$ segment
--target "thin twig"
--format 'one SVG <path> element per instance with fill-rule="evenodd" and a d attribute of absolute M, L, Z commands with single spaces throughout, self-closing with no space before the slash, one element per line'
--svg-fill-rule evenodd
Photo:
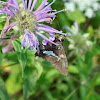
<path fill-rule="evenodd" d="M 13 67 L 11 66 L 19 64 L 17 61 L 17 63 L 13 63 L 6 66 L 0 67 L 0 71 L 2 69 L 4 69 L 8 67 Z"/>
<path fill-rule="evenodd" d="M 90 23 L 91 23 L 92 19 L 93 18 L 91 18 L 87 20 L 84 25 L 82 29 L 82 30 L 86 30 Z"/>

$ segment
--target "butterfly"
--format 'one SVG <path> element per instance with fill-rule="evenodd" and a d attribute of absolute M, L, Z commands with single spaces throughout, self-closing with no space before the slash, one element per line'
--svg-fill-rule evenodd
<path fill-rule="evenodd" d="M 58 69 L 61 74 L 64 75 L 68 75 L 68 64 L 67 59 L 63 45 L 64 37 L 62 36 L 58 36 L 60 37 L 56 37 L 54 41 L 55 43 L 59 44 L 59 46 L 53 45 L 55 44 L 48 43 L 48 44 L 44 46 L 45 45 L 40 45 L 40 52 L 38 56 L 39 56 L 50 62 L 52 65 L 56 67 L 56 69 Z"/>

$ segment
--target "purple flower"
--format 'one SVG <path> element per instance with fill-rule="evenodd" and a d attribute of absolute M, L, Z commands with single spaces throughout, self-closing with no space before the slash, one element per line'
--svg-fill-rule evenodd
<path fill-rule="evenodd" d="M 37 53 L 39 53 L 39 46 L 38 48 L 39 43 L 37 37 L 33 34 L 35 33 L 29 33 L 25 28 L 25 33 L 21 44 L 22 48 L 28 46 L 28 42 L 30 45 L 31 50 L 33 50 L 33 47 L 36 47 L 37 49 Z"/>
<path fill-rule="evenodd" d="M 23 35 L 22 43 L 21 44 L 22 48 L 25 47 L 30 46 L 31 51 L 32 50 L 34 46 L 35 47 L 37 48 L 37 52 L 39 53 L 39 46 L 38 48 L 39 43 L 38 38 L 35 36 L 38 35 L 43 38 L 43 42 L 42 40 L 43 45 L 45 45 L 49 42 L 50 42 L 55 45 L 59 45 L 53 42 L 55 39 L 55 33 L 59 33 L 59 34 L 67 36 L 66 35 L 66 34 L 61 31 L 59 31 L 51 27 L 44 24 L 41 24 L 41 22 L 52 23 L 52 22 L 55 18 L 57 13 L 64 11 L 66 10 L 56 11 L 57 10 L 52 10 L 51 5 L 56 1 L 54 0 L 49 4 L 47 1 L 49 0 L 43 0 L 39 7 L 36 9 L 34 9 L 35 6 L 37 2 L 37 0 L 21 0 L 23 5 L 23 7 L 19 7 L 19 5 L 16 0 L 8 0 L 8 2 L 0 2 L 3 6 L 3 8 L 0 8 L 0 14 L 7 14 L 7 17 L 9 17 L 9 21 L 11 22 L 13 22 L 8 25 L 8 26 L 3 29 L 0 37 L 5 33 L 12 29 L 12 27 L 16 25 L 19 29 L 20 30 L 20 34 L 18 35 Z M 48 38 L 41 33 L 41 31 L 43 31 L 49 33 L 49 38 Z"/>

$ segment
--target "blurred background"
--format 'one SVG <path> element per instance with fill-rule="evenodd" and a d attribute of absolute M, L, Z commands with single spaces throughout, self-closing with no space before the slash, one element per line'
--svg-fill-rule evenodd
<path fill-rule="evenodd" d="M 22 77 L 22 70 L 21 66 L 17 57 L 17 53 L 13 50 L 11 42 L 10 40 L 10 44 L 8 39 L 4 39 L 0 40 L 0 100 L 54 100 L 100 100 L 100 4 L 99 0 L 56 0 L 56 1 L 52 6 L 52 8 L 57 10 L 68 9 L 64 12 L 58 13 L 54 21 L 50 26 L 51 26 L 57 29 L 71 34 L 71 36 L 67 37 L 65 37 L 65 39 L 64 43 L 63 43 L 68 62 L 68 76 L 64 76 L 60 74 L 52 64 L 41 58 L 33 56 L 34 51 L 32 52 L 27 52 L 27 56 L 24 61 L 28 60 L 27 61 L 27 64 L 25 68 L 24 75 L 24 80 Z M 4 25 L 6 20 L 4 15 L 0 15 L 0 34 L 3 27 Z M 42 0 L 38 0 L 38 4 L 39 4 L 43 1 Z M 16 33 L 15 29 L 9 32 Z M 48 2 L 52 2 L 52 0 L 48 0 Z M 22 0 L 16 0 L 20 2 Z"/>

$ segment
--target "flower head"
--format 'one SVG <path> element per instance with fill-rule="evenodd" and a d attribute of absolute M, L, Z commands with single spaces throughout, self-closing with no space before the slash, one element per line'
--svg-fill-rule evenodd
<path fill-rule="evenodd" d="M 85 33 L 85 34 L 80 33 L 79 28 L 79 26 L 77 22 L 74 22 L 74 26 L 73 24 L 71 28 L 70 27 L 66 27 L 66 28 L 69 32 L 70 34 L 71 32 L 72 36 L 68 38 L 67 38 L 70 43 L 69 45 L 69 49 L 73 50 L 77 53 L 79 54 L 83 54 L 86 53 L 87 50 L 91 49 L 93 44 L 91 40 L 90 42 L 89 35 L 89 33 Z M 79 40 L 79 41 L 78 42 L 78 40 Z"/>
<path fill-rule="evenodd" d="M 62 0 L 66 3 L 64 3 L 66 8 L 70 11 L 73 12 L 77 11 L 75 10 L 78 9 L 82 12 L 83 12 L 86 17 L 90 18 L 95 17 L 96 14 L 94 13 L 100 9 L 100 5 L 99 0 Z"/>
<path fill-rule="evenodd" d="M 59 34 L 67 36 L 66 35 L 66 34 L 61 31 L 59 31 L 47 25 L 43 24 L 43 22 L 49 23 L 53 23 L 52 22 L 56 16 L 56 14 L 60 12 L 65 11 L 65 10 L 58 11 L 54 10 L 52 10 L 51 5 L 56 1 L 54 0 L 49 4 L 47 1 L 49 0 L 43 0 L 39 7 L 36 9 L 34 9 L 35 5 L 37 2 L 37 0 L 21 0 L 22 2 L 23 7 L 20 7 L 20 6 L 17 2 L 16 0 L 8 0 L 8 2 L 0 2 L 3 6 L 3 8 L 0 8 L 0 14 L 7 14 L 7 21 L 1 33 L 1 37 L 7 32 L 12 29 L 12 27 L 16 25 L 20 31 L 20 34 L 18 35 L 23 35 L 22 43 L 21 44 L 22 48 L 25 47 L 30 46 L 30 49 L 34 49 L 32 48 L 35 47 L 37 48 L 37 52 L 39 53 L 39 46 L 38 48 L 39 42 L 37 36 L 38 35 L 43 38 L 43 42 L 42 40 L 43 45 L 45 45 L 49 42 L 53 43 L 55 45 L 59 45 L 53 42 L 55 39 L 55 33 L 59 33 Z M 41 33 L 40 31 L 43 31 L 49 33 L 50 37 L 48 38 Z M 10 22 L 9 25 L 7 22 Z"/>

